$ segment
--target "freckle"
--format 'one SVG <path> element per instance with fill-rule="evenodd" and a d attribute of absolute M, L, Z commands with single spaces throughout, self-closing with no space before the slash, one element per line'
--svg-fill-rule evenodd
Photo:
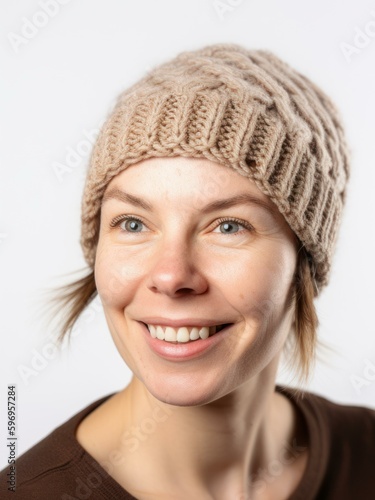
<path fill-rule="evenodd" d="M 240 298 L 243 299 L 244 298 L 243 294 L 240 294 Z"/>

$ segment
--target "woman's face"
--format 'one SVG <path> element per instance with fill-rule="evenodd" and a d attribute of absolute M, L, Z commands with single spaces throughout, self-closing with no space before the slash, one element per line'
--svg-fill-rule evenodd
<path fill-rule="evenodd" d="M 293 276 L 297 260 L 297 239 L 272 201 L 258 189 L 254 182 L 227 167 L 205 159 L 175 157 L 147 159 L 129 167 L 111 180 L 106 189 L 102 203 L 100 231 L 95 267 L 95 279 L 109 328 L 118 351 L 134 374 L 155 398 L 176 405 L 198 405 L 213 401 L 231 392 L 260 373 L 279 355 L 293 322 L 294 308 L 290 306 Z M 170 341 L 153 337 L 146 324 L 163 327 L 157 329 L 158 335 L 180 340 Z M 212 327 L 224 324 L 232 325 L 216 333 Z M 209 333 L 209 338 L 193 340 L 199 333 L 204 337 Z"/>

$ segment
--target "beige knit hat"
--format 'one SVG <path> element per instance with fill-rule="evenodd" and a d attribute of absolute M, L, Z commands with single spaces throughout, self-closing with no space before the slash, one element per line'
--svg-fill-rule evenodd
<path fill-rule="evenodd" d="M 253 180 L 261 191 L 273 201 L 310 254 L 312 271 L 319 292 L 328 282 L 332 258 L 346 194 L 346 187 L 349 176 L 349 155 L 339 114 L 329 97 L 307 78 L 296 71 L 269 51 L 261 50 L 248 50 L 236 44 L 215 44 L 193 51 L 180 53 L 177 57 L 156 67 L 143 78 L 120 95 L 112 112 L 103 126 L 92 152 L 82 202 L 82 225 L 81 244 L 86 261 L 93 269 L 99 233 L 101 200 L 106 187 L 110 180 L 130 165 L 150 157 L 170 157 L 179 156 L 205 158 L 232 168 L 240 174 Z"/>

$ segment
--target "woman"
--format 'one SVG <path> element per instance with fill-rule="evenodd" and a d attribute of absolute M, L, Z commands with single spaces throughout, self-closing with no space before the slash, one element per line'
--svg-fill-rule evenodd
<path fill-rule="evenodd" d="M 375 491 L 375 411 L 369 408 L 340 405 L 314 394 L 274 384 L 281 354 L 288 351 L 301 381 L 307 381 L 315 355 L 318 321 L 313 302 L 328 281 L 349 175 L 348 153 L 338 112 L 328 97 L 317 86 L 268 51 L 251 51 L 234 44 L 218 44 L 182 54 L 153 70 L 119 97 L 116 107 L 106 121 L 92 153 L 82 204 L 82 249 L 90 269 L 88 276 L 66 287 L 60 299 L 71 306 L 60 338 L 69 333 L 80 313 L 99 294 L 109 329 L 118 351 L 134 375 L 128 387 L 95 402 L 71 418 L 18 459 L 15 498 L 215 499 L 219 500 L 272 499 L 371 499 Z M 1 493 L 5 492 L 6 470 L 1 473 Z"/>

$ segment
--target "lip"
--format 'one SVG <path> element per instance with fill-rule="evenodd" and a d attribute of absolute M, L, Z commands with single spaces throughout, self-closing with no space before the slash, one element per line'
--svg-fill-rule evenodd
<path fill-rule="evenodd" d="M 190 360 L 206 353 L 221 341 L 223 337 L 234 325 L 233 323 L 206 339 L 201 339 L 185 343 L 173 343 L 151 337 L 147 327 L 143 322 L 139 321 L 139 323 L 144 333 L 146 341 L 149 347 L 154 353 L 163 358 L 168 360 L 177 361 Z"/>

